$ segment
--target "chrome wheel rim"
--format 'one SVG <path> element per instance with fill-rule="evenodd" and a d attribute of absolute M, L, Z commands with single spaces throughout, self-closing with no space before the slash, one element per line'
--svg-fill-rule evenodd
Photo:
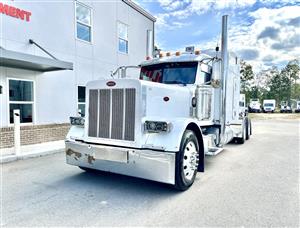
<path fill-rule="evenodd" d="M 183 173 L 186 179 L 188 180 L 192 180 L 195 170 L 197 170 L 199 160 L 198 157 L 198 153 L 197 148 L 194 142 L 191 141 L 187 143 L 184 149 L 183 162 Z"/>

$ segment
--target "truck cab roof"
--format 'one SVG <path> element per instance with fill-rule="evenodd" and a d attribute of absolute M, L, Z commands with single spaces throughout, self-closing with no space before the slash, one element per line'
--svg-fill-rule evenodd
<path fill-rule="evenodd" d="M 144 66 L 158 64 L 164 63 L 181 62 L 199 62 L 207 59 L 208 60 L 214 57 L 216 54 L 218 58 L 221 58 L 221 53 L 219 52 L 216 53 L 213 49 L 209 49 L 197 54 L 196 55 L 197 51 L 193 52 L 178 52 L 171 54 L 168 57 L 166 54 L 162 57 L 157 57 L 147 60 L 143 61 L 139 66 Z M 229 57 L 229 61 L 234 60 L 237 64 L 238 59 L 237 55 L 233 52 L 228 52 Z M 208 65 L 211 65 L 211 61 L 206 61 L 209 62 Z"/>
<path fill-rule="evenodd" d="M 142 62 L 140 65 L 140 66 L 144 66 L 158 64 L 164 63 L 181 62 L 199 62 L 205 59 L 209 60 L 212 57 L 206 54 L 202 54 L 197 55 L 194 53 L 189 53 L 185 52 L 178 55 L 173 55 L 157 58 L 150 59 Z"/>

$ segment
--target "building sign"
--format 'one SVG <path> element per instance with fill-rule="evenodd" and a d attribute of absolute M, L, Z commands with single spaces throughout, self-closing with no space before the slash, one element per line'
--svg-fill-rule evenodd
<path fill-rule="evenodd" d="M 29 22 L 30 20 L 31 12 L 20 9 L 3 3 L 0 3 L 0 14 L 5 14 L 12 17 Z"/>

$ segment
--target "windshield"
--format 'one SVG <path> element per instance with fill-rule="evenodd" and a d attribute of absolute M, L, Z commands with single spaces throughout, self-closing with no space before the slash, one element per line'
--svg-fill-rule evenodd
<path fill-rule="evenodd" d="M 194 84 L 197 71 L 198 62 L 179 62 L 177 63 L 167 63 L 159 64 L 148 66 L 144 66 L 141 68 L 140 79 L 143 80 L 151 81 L 156 82 L 167 84 Z"/>
<path fill-rule="evenodd" d="M 273 107 L 275 105 L 272 103 L 265 103 L 264 106 L 267 107 Z"/>

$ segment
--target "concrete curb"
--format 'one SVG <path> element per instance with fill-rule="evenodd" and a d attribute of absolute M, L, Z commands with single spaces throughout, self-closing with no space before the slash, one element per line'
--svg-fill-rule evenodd
<path fill-rule="evenodd" d="M 31 153 L 19 155 L 20 156 L 14 155 L 6 155 L 1 157 L 0 160 L 0 164 L 8 163 L 11 162 L 19 160 L 23 160 L 40 157 L 54 154 L 64 152 L 64 149 L 62 148 L 60 149 L 51 150 L 47 151 L 43 151 Z"/>

